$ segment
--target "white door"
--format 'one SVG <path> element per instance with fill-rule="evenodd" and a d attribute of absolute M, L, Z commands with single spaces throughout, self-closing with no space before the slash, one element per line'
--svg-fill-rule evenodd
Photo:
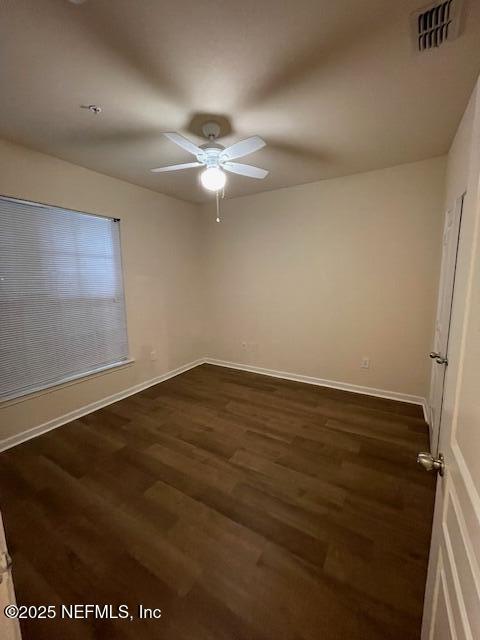
<path fill-rule="evenodd" d="M 478 175 L 474 187 L 464 198 L 464 218 L 469 222 L 462 225 L 457 266 L 451 330 L 448 342 L 448 360 L 440 422 L 438 453 L 444 455 L 444 476 L 438 476 L 436 500 L 422 630 L 422 640 L 480 640 L 480 217 Z"/>
<path fill-rule="evenodd" d="M 4 613 L 5 606 L 15 604 L 15 596 L 10 568 L 10 563 L 4 533 L 2 519 L 0 513 L 0 638 L 3 640 L 21 640 L 20 628 L 17 620 L 8 618 Z"/>
<path fill-rule="evenodd" d="M 430 408 L 431 444 L 432 453 L 438 454 L 438 444 L 447 358 L 449 333 L 458 248 L 462 209 L 464 196 L 462 195 L 456 201 L 453 207 L 447 210 L 445 219 L 440 280 L 433 350 L 430 356 L 433 360 L 429 404 Z"/>

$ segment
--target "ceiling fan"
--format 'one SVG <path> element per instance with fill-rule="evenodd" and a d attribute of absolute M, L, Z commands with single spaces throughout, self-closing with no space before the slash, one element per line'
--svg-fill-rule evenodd
<path fill-rule="evenodd" d="M 201 182 L 204 188 L 216 192 L 223 188 L 226 182 L 225 171 L 253 178 L 262 179 L 268 175 L 269 171 L 251 165 L 232 162 L 264 147 L 266 143 L 260 136 L 253 136 L 238 142 L 226 148 L 215 141 L 220 133 L 220 126 L 214 122 L 206 122 L 201 129 L 208 141 L 204 145 L 198 146 L 180 134 L 173 132 L 163 134 L 176 144 L 196 157 L 196 161 L 151 169 L 155 173 L 173 171 L 203 166 L 207 167 L 200 175 Z"/>

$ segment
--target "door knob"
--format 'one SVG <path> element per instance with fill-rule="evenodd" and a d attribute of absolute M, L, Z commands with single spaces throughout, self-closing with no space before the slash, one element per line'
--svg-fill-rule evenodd
<path fill-rule="evenodd" d="M 435 360 L 438 364 L 443 364 L 447 365 L 448 363 L 448 359 L 444 357 L 439 353 L 435 352 L 430 352 L 429 355 L 430 358 Z"/>
<path fill-rule="evenodd" d="M 427 471 L 436 471 L 442 476 L 444 475 L 445 465 L 444 458 L 443 454 L 439 454 L 438 458 L 434 458 L 432 454 L 428 452 L 420 452 L 417 457 L 417 463 L 421 466 Z"/>

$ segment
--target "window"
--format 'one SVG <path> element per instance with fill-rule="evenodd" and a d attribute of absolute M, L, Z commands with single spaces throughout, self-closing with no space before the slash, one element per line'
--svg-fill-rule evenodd
<path fill-rule="evenodd" d="M 42 389 L 129 361 L 122 276 L 119 220 L 8 198 L 0 197 L 0 399 L 4 400 Z"/>

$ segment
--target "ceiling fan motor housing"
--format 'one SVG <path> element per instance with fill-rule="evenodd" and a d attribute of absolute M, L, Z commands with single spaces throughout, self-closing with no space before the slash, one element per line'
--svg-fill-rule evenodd
<path fill-rule="evenodd" d="M 204 163 L 207 168 L 212 167 L 218 167 L 220 163 L 220 155 L 225 147 L 216 142 L 221 130 L 219 124 L 210 120 L 204 124 L 202 128 L 202 132 L 209 141 L 201 146 L 203 153 L 196 156 L 198 161 Z"/>
<path fill-rule="evenodd" d="M 207 143 L 207 145 L 203 146 L 202 145 L 203 153 L 196 156 L 198 161 L 203 163 L 207 167 L 218 167 L 220 163 L 220 157 L 221 153 L 224 149 L 224 147 L 217 144 Z"/>

